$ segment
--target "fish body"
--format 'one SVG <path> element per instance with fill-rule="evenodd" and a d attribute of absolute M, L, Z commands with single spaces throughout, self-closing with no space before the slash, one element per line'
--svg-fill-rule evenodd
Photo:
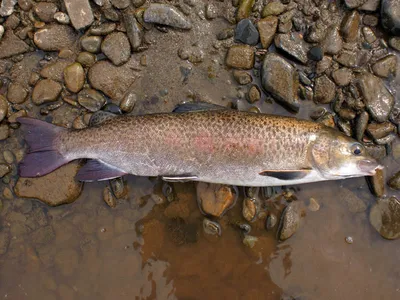
<path fill-rule="evenodd" d="M 85 158 L 92 159 L 78 174 L 78 179 L 91 181 L 108 179 L 126 174 L 132 174 L 140 176 L 161 176 L 166 180 L 176 181 L 188 180 L 245 186 L 266 186 L 287 185 L 369 175 L 373 175 L 379 164 L 366 154 L 361 144 L 335 130 L 314 122 L 286 117 L 218 109 L 206 111 L 154 114 L 138 116 L 118 116 L 109 119 L 98 125 L 80 130 L 68 130 L 45 123 L 46 131 L 41 121 L 24 118 L 18 120 L 23 124 L 31 125 L 25 137 L 31 149 L 20 165 L 20 174 L 24 177 L 41 176 L 70 161 Z M 46 161 L 46 155 L 51 159 L 45 168 L 37 164 Z M 352 153 L 354 147 L 362 151 L 361 155 Z M 39 147 L 38 135 L 42 137 L 41 145 L 46 145 Z M 344 148 L 336 153 L 340 146 Z"/>

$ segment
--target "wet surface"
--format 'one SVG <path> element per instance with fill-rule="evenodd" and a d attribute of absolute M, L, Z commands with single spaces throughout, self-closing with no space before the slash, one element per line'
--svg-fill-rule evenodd
<path fill-rule="evenodd" d="M 244 189 L 239 187 L 239 197 L 234 207 L 219 218 L 210 216 L 210 221 L 218 223 L 221 235 L 203 231 L 204 216 L 198 206 L 196 183 L 172 183 L 172 196 L 166 197 L 162 194 L 163 184 L 159 179 L 126 176 L 127 193 L 114 203 L 112 208 L 104 202 L 104 189 L 109 182 L 86 183 L 76 202 L 56 207 L 50 207 L 36 200 L 21 198 L 14 195 L 17 163 L 23 157 L 23 146 L 19 130 L 11 128 L 9 138 L 0 144 L 2 151 L 12 150 L 14 157 L 0 154 L 0 162 L 12 165 L 8 180 L 1 181 L 0 224 L 0 297 L 7 299 L 269 299 L 396 299 L 400 297 L 400 249 L 398 240 L 384 240 L 369 222 L 369 213 L 376 200 L 369 190 L 366 180 L 361 178 L 300 185 L 291 189 L 301 207 L 298 228 L 291 238 L 279 242 L 278 224 L 268 232 L 265 228 L 266 215 L 248 223 L 242 216 Z M 124 82 L 124 89 L 134 90 L 137 96 L 132 114 L 172 111 L 176 104 L 189 100 L 204 100 L 227 106 L 243 97 L 249 86 L 239 87 L 225 63 L 226 48 L 221 45 L 222 50 L 213 47 L 217 34 L 229 24 L 222 18 L 210 20 L 199 17 L 194 20 L 190 31 L 168 30 L 150 30 L 145 35 L 150 47 L 144 53 L 134 53 L 124 69 L 133 81 Z M 245 99 L 240 99 L 237 104 L 241 111 L 256 105 L 263 113 L 294 115 L 262 94 L 261 100 L 252 105 Z M 79 113 L 75 107 L 64 105 L 50 114 L 49 119 L 58 124 L 71 125 Z M 391 146 L 392 154 L 384 160 L 386 179 L 396 173 L 400 166 L 399 144 L 398 136 Z M 283 207 L 293 199 L 272 200 L 260 195 L 264 211 L 276 213 L 279 219 Z M 296 117 L 308 119 L 310 114 L 317 106 L 313 101 L 302 100 Z M 38 50 L 35 54 L 26 54 L 20 65 L 36 65 L 45 55 Z M 42 184 L 43 189 L 37 193 L 44 194 L 52 183 L 55 191 L 62 182 L 53 177 Z M 245 232 L 238 224 L 250 223 L 251 231 L 246 235 L 256 238 L 244 243 Z M 39 117 L 39 107 L 28 104 L 28 116 Z M 259 72 L 255 69 L 249 71 L 257 85 L 261 85 Z M 15 66 L 13 79 L 27 82 L 30 76 L 20 77 Z M 399 76 L 391 83 L 391 90 L 395 93 L 399 83 Z M 191 55 L 192 61 L 178 57 L 183 50 Z M 400 192 L 386 188 L 387 195 L 400 197 Z M 310 198 L 314 198 L 320 207 L 310 206 Z M 349 190 L 350 196 L 342 194 L 339 190 Z M 29 179 L 25 184 L 25 189 L 29 189 Z M 105 91 L 114 90 L 109 85 Z M 218 2 L 216 6 L 228 5 Z"/>

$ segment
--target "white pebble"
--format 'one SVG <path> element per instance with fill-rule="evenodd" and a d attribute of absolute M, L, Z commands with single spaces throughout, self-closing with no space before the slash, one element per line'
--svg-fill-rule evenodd
<path fill-rule="evenodd" d="M 70 23 L 70 19 L 68 15 L 66 13 L 62 12 L 56 12 L 53 17 L 57 21 L 61 24 L 65 24 L 65 25 Z"/>
<path fill-rule="evenodd" d="M 0 41 L 2 37 L 3 37 L 4 33 L 5 30 L 3 25 L 0 25 Z"/>
<path fill-rule="evenodd" d="M 348 244 L 352 244 L 354 242 L 352 237 L 350 236 L 349 236 L 345 238 L 345 240 Z"/>

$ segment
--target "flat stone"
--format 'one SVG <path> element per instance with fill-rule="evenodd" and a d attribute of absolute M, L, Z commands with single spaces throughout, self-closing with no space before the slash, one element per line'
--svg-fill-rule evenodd
<path fill-rule="evenodd" d="M 144 33 L 134 14 L 134 11 L 132 11 L 128 10 L 123 13 L 123 20 L 127 33 L 127 35 L 133 51 L 137 51 L 140 47 L 142 43 Z"/>
<path fill-rule="evenodd" d="M 336 93 L 336 88 L 334 83 L 325 75 L 322 76 L 315 79 L 314 96 L 314 101 L 318 103 L 326 104 L 331 102 L 334 100 Z"/>
<path fill-rule="evenodd" d="M 260 36 L 261 42 L 263 48 L 268 49 L 272 42 L 274 38 L 277 29 L 278 23 L 278 18 L 274 16 L 269 16 L 267 17 L 262 19 L 258 21 L 257 25 Z"/>
<path fill-rule="evenodd" d="M 71 47 L 75 43 L 77 36 L 74 31 L 71 27 L 67 25 L 55 24 L 50 24 L 52 25 L 47 25 L 43 28 L 37 31 L 34 35 L 34 41 L 37 47 L 43 50 L 48 51 L 59 51 L 65 48 Z"/>
<path fill-rule="evenodd" d="M 359 7 L 364 4 L 367 0 L 346 0 L 344 1 L 347 7 L 350 8 L 355 8 Z"/>
<path fill-rule="evenodd" d="M 84 88 L 78 95 L 78 103 L 87 109 L 92 112 L 95 112 L 99 110 L 106 104 L 106 100 L 104 96 L 100 93 L 97 91 L 93 89 L 88 89 Z"/>
<path fill-rule="evenodd" d="M 361 74 L 356 77 L 358 86 L 361 93 L 364 98 L 365 105 L 370 114 L 372 118 L 378 122 L 383 122 L 387 121 L 394 104 L 394 98 L 392 94 L 388 91 L 383 82 L 380 78 L 373 75 L 370 73 L 366 72 Z"/>
<path fill-rule="evenodd" d="M 326 54 L 334 55 L 338 54 L 341 50 L 343 46 L 343 42 L 338 29 L 336 26 L 333 26 L 328 29 L 324 40 L 321 42 L 320 47 L 323 49 Z"/>
<path fill-rule="evenodd" d="M 137 77 L 135 73 L 129 65 L 129 63 L 122 65 L 124 66 L 117 67 L 110 62 L 106 61 L 101 61 L 94 64 L 89 70 L 88 74 L 88 78 L 93 88 L 101 91 L 111 98 L 116 101 L 120 101 L 124 95 L 127 90 Z"/>
<path fill-rule="evenodd" d="M 107 35 L 113 32 L 116 28 L 116 24 L 112 22 L 105 22 L 98 25 L 92 25 L 90 29 L 89 28 L 89 33 L 93 35 Z"/>
<path fill-rule="evenodd" d="M 352 72 L 350 69 L 346 68 L 341 68 L 332 72 L 332 77 L 335 83 L 339 86 L 347 86 L 351 81 L 353 77 Z"/>
<path fill-rule="evenodd" d="M 384 28 L 390 33 L 394 35 L 400 35 L 400 0 L 382 0 L 381 3 L 381 23 Z"/>
<path fill-rule="evenodd" d="M 373 12 L 377 10 L 381 1 L 382 0 L 367 0 L 364 4 L 357 8 L 360 10 L 364 11 Z"/>
<path fill-rule="evenodd" d="M 52 172 L 44 176 L 35 178 L 19 178 L 15 186 L 14 191 L 18 197 L 27 198 L 35 198 L 44 203 L 50 206 L 56 206 L 74 202 L 80 194 L 83 186 L 83 183 L 76 180 L 75 176 L 80 166 L 78 162 L 73 162 L 59 168 Z"/>
<path fill-rule="evenodd" d="M 30 46 L 16 36 L 14 34 L 11 30 L 7 30 L 2 38 L 1 37 L 0 44 L 0 59 L 5 58 L 11 57 L 15 55 L 22 54 L 28 51 Z"/>
<path fill-rule="evenodd" d="M 340 30 L 343 37 L 346 42 L 353 42 L 357 40 L 358 36 L 360 20 L 360 15 L 357 10 L 353 10 L 353 11 L 348 12 L 343 19 L 341 25 L 341 30 Z"/>
<path fill-rule="evenodd" d="M 387 56 L 382 58 L 372 65 L 372 70 L 374 74 L 380 77 L 386 78 L 390 76 L 390 75 L 395 76 L 396 76 L 397 64 L 397 56 L 395 55 L 389 55 Z"/>
<path fill-rule="evenodd" d="M 309 50 L 309 46 L 303 39 L 299 33 L 292 32 L 292 33 L 283 34 L 279 34 L 275 36 L 274 42 L 276 47 L 284 51 L 304 64 L 306 64 L 308 60 L 307 54 Z"/>
<path fill-rule="evenodd" d="M 249 69 L 253 68 L 254 64 L 254 50 L 251 46 L 245 45 L 233 45 L 228 51 L 226 58 L 226 62 L 227 66 L 234 68 L 243 69 Z"/>
<path fill-rule="evenodd" d="M 64 3 L 66 8 L 72 24 L 76 30 L 79 30 L 88 26 L 93 23 L 94 19 L 92 10 L 88 0 L 64 0 Z"/>
<path fill-rule="evenodd" d="M 77 93 L 82 89 L 85 82 L 85 74 L 83 68 L 81 64 L 76 62 L 70 65 L 64 69 L 64 78 L 65 84 L 68 89 L 69 90 L 74 93 Z"/>
<path fill-rule="evenodd" d="M 83 38 L 82 37 L 81 44 L 82 48 L 86 51 L 93 53 L 97 53 L 100 52 L 102 40 L 102 37 L 98 36 L 87 36 Z"/>
<path fill-rule="evenodd" d="M 286 8 L 286 6 L 279 1 L 270 1 L 272 2 L 268 2 L 263 9 L 262 13 L 262 17 L 264 18 L 272 15 L 275 16 L 277 16 L 284 12 Z"/>
<path fill-rule="evenodd" d="M 35 86 L 32 93 L 32 102 L 37 105 L 40 105 L 44 103 L 51 102 L 57 100 L 58 97 L 61 92 L 62 88 L 62 87 L 58 82 L 48 79 L 43 79 L 38 82 Z"/>
<path fill-rule="evenodd" d="M 235 29 L 235 41 L 237 41 L 250 45 L 256 45 L 258 42 L 259 38 L 259 34 L 256 28 L 253 23 L 250 19 L 244 19 L 240 21 L 239 22 Z"/>
<path fill-rule="evenodd" d="M 8 101 L 14 104 L 20 104 L 24 102 L 26 100 L 28 93 L 21 84 L 17 83 L 13 83 L 9 85 L 7 93 L 7 97 Z"/>
<path fill-rule="evenodd" d="M 54 3 L 44 2 L 40 2 L 36 4 L 35 3 L 34 10 L 35 14 L 39 17 L 40 20 L 47 23 L 48 22 L 52 22 L 54 17 L 54 14 L 58 11 L 58 7 Z"/>
<path fill-rule="evenodd" d="M 395 197 L 391 197 L 389 198 L 379 199 L 375 205 L 371 208 L 369 218 L 371 224 L 379 233 L 383 237 L 387 239 L 396 239 L 400 237 L 400 201 Z"/>
<path fill-rule="evenodd" d="M 190 21 L 179 11 L 172 5 L 155 3 L 151 3 L 145 11 L 143 15 L 144 21 L 148 23 L 155 23 L 183 29 L 191 29 L 192 25 Z"/>
<path fill-rule="evenodd" d="M 0 16 L 5 17 L 10 16 L 14 11 L 14 6 L 17 4 L 18 0 L 2 0 L 2 2 L 0 6 Z"/>
<path fill-rule="evenodd" d="M 115 32 L 106 36 L 101 45 L 102 52 L 111 60 L 114 65 L 120 65 L 125 63 L 129 60 L 131 53 L 130 44 L 128 39 L 124 33 L 120 32 Z"/>
<path fill-rule="evenodd" d="M 261 82 L 264 89 L 268 92 L 281 104 L 294 111 L 299 111 L 299 104 L 297 96 L 298 86 L 299 88 L 298 74 L 294 67 L 282 57 L 280 55 L 273 53 L 268 53 L 265 57 L 263 63 L 261 73 Z"/>

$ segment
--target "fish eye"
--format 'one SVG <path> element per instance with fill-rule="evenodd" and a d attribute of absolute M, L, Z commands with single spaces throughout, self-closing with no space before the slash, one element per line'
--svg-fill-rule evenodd
<path fill-rule="evenodd" d="M 356 143 L 358 144 L 353 144 L 351 147 L 351 152 L 355 155 L 359 155 L 361 154 L 363 149 L 361 144 L 360 144 Z"/>

